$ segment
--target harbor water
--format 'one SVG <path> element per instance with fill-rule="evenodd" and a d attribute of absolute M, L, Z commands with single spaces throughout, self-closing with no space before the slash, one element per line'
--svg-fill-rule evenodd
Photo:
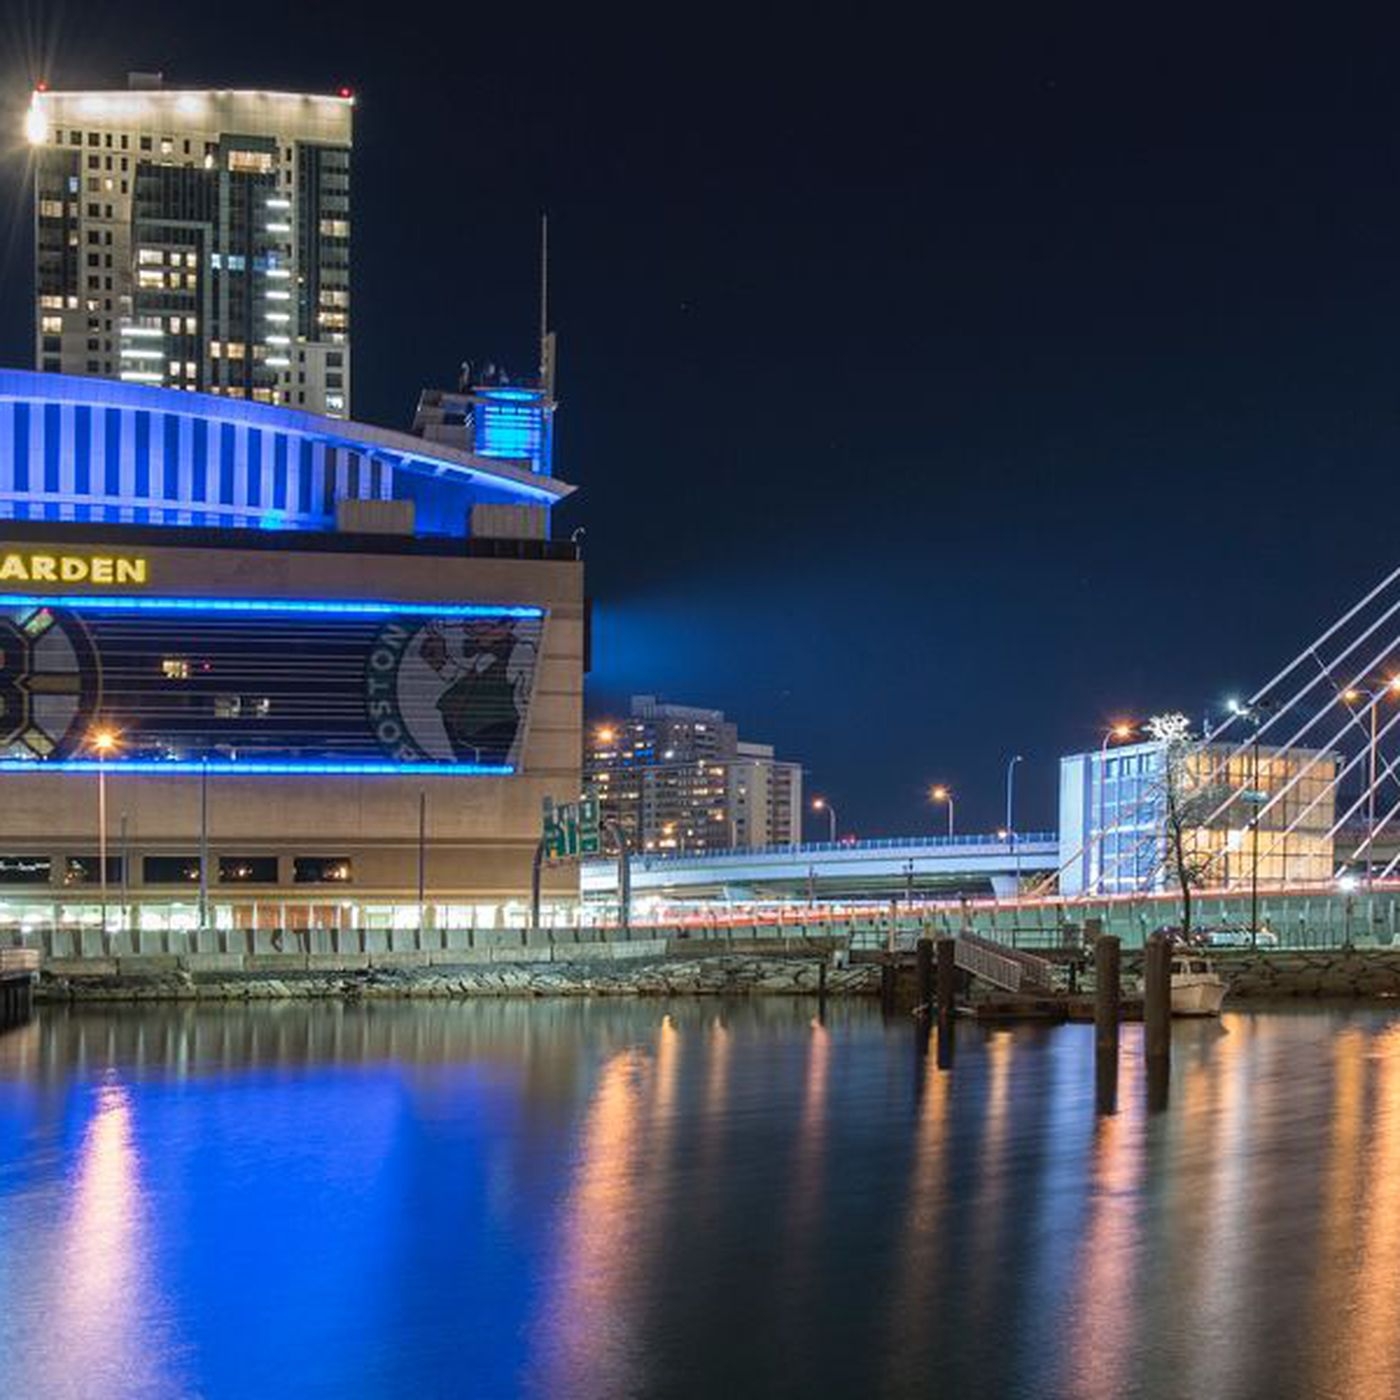
<path fill-rule="evenodd" d="M 919 1053 L 912 1024 L 867 1004 L 772 1000 L 664 1002 L 660 1000 L 46 1008 L 28 1025 L 0 1035 L 0 1395 L 26 1400 L 63 1396 L 743 1396 L 1394 1397 L 1400 1374 L 1400 1013 L 1367 1006 L 1257 1011 L 1176 1027 L 1169 1105 L 1147 1112 L 1139 1026 L 1124 1027 L 1117 1113 L 1095 1113 L 1092 1027 L 960 1029 L 952 1070 Z"/>

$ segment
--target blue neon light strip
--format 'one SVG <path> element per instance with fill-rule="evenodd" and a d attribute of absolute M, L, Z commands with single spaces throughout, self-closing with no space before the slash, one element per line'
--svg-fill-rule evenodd
<path fill-rule="evenodd" d="M 339 762 L 333 761 L 195 760 L 125 759 L 116 758 L 107 760 L 86 759 L 46 760 L 0 759 L 0 772 L 42 774 L 58 772 L 94 772 L 101 769 L 113 774 L 134 771 L 176 774 L 247 775 L 298 774 L 384 776 L 509 776 L 515 773 L 515 766 L 451 762 Z"/>
<path fill-rule="evenodd" d="M 281 615 L 412 616 L 478 618 L 543 618 L 545 609 L 533 606 L 342 600 L 187 598 L 137 596 L 0 594 L 0 607 L 43 607 L 93 611 L 130 612 L 168 611 L 250 613 Z"/>

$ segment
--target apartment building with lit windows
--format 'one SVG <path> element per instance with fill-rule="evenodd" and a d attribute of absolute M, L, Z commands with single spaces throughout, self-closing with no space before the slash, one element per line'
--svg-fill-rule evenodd
<path fill-rule="evenodd" d="M 74 92 L 34 91 L 26 121 L 34 172 L 36 279 L 35 368 L 46 371 L 117 379 L 133 384 L 198 391 L 347 418 L 351 411 L 350 280 L 352 97 L 259 91 L 167 89 L 158 75 L 131 75 L 128 89 Z"/>
<path fill-rule="evenodd" d="M 668 703 L 649 695 L 633 696 L 627 719 L 599 721 L 588 730 L 585 755 L 585 780 L 597 792 L 603 819 L 616 824 L 637 852 L 676 853 L 792 844 L 799 841 L 802 810 L 802 772 L 800 764 L 777 760 L 772 746 L 739 740 L 737 728 L 720 710 Z"/>

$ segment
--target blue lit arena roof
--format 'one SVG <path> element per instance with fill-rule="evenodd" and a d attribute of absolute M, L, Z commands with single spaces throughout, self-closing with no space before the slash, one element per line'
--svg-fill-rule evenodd
<path fill-rule="evenodd" d="M 255 402 L 85 377 L 0 369 L 0 519 L 321 531 L 334 529 L 337 500 L 412 500 L 418 534 L 461 536 L 476 503 L 551 507 L 575 488 L 502 453 L 498 443 L 477 454 L 402 432 Z M 527 433 L 499 434 L 528 452 Z"/>

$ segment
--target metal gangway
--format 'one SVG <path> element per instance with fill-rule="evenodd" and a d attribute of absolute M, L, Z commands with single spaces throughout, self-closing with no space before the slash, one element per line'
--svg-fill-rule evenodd
<path fill-rule="evenodd" d="M 954 938 L 954 962 L 956 967 L 1000 990 L 1012 993 L 1049 993 L 1055 990 L 1053 965 L 1047 960 L 1023 951 L 1010 948 L 991 939 L 964 932 Z"/>

